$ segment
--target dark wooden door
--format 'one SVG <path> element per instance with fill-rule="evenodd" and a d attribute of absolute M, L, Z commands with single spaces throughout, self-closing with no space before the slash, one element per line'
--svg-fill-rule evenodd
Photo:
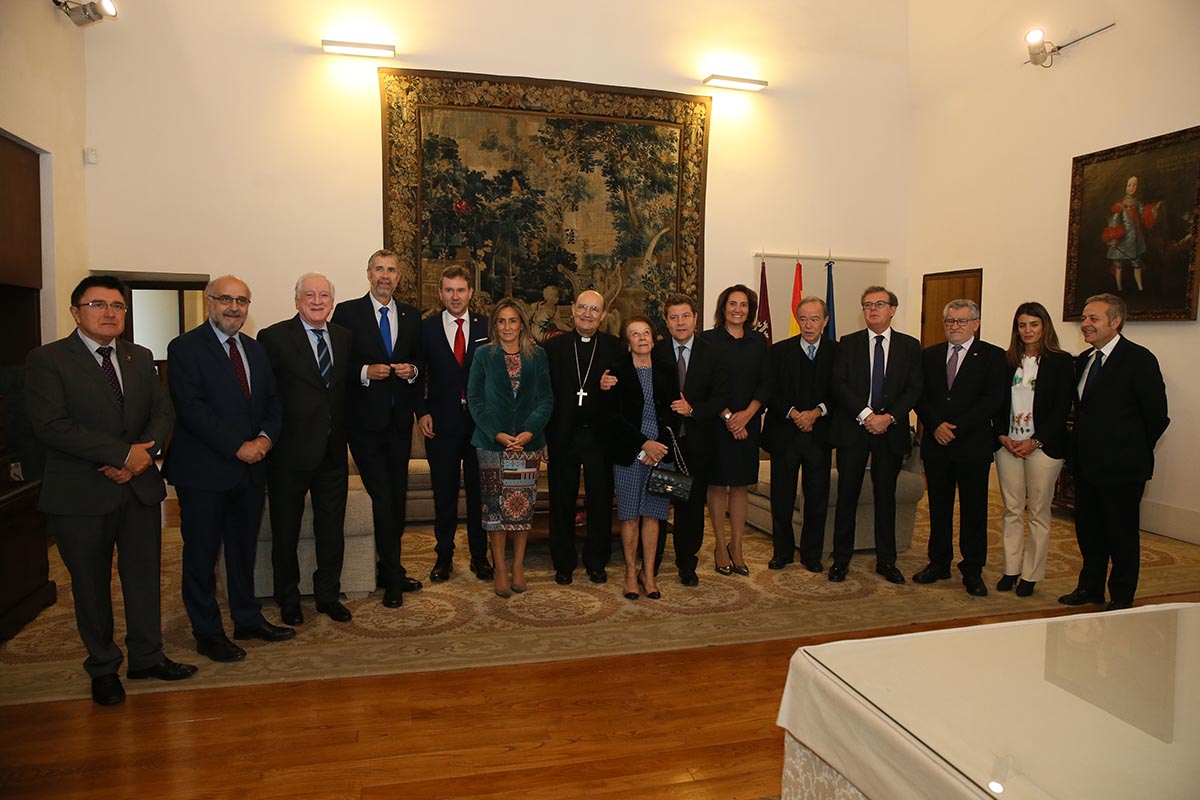
<path fill-rule="evenodd" d="M 924 348 L 946 340 L 943 322 L 943 309 L 948 302 L 958 299 L 974 300 L 982 308 L 982 280 L 983 274 L 981 269 L 955 271 L 927 274 L 923 278 L 921 324 L 921 343 Z"/>

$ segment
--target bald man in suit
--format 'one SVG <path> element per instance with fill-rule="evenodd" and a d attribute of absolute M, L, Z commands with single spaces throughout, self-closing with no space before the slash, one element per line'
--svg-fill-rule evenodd
<path fill-rule="evenodd" d="M 119 338 L 124 331 L 128 307 L 127 291 L 118 278 L 91 275 L 79 284 L 71 295 L 71 312 L 78 328 L 69 336 L 28 353 L 25 394 L 35 435 L 48 451 L 39 503 L 71 578 L 78 630 L 89 655 L 83 665 L 91 677 L 93 701 L 101 705 L 119 704 L 126 696 L 117 673 L 124 657 L 113 637 L 111 590 L 112 556 L 116 548 L 125 608 L 130 679 L 182 680 L 196 674 L 196 667 L 171 661 L 163 654 L 160 615 L 161 502 L 165 496 L 164 480 L 152 460 L 171 432 L 175 417 L 160 384 L 150 351 Z"/>

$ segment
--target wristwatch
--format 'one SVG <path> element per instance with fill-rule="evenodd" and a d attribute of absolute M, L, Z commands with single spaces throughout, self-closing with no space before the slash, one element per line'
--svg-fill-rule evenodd
<path fill-rule="evenodd" d="M 1035 444 L 1036 449 L 1043 449 L 1043 443 L 1039 440 L 1034 437 L 1031 441 Z"/>
<path fill-rule="evenodd" d="M 636 459 L 638 461 L 643 461 L 647 455 L 645 450 L 643 449 L 638 452 Z"/>
<path fill-rule="evenodd" d="M 731 420 L 732 416 L 732 412 L 725 412 L 727 413 L 723 414 L 723 418 L 726 422 L 727 421 Z"/>

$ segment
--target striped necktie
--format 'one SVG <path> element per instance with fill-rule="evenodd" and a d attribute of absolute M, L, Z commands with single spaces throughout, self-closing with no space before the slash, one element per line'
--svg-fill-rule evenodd
<path fill-rule="evenodd" d="M 317 338 L 316 348 L 318 368 L 327 389 L 331 385 L 332 371 L 332 361 L 331 354 L 324 337 L 325 329 L 312 329 L 312 332 Z"/>

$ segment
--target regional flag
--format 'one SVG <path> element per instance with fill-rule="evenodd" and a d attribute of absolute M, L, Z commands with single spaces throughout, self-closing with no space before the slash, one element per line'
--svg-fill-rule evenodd
<path fill-rule="evenodd" d="M 764 259 L 760 265 L 760 278 L 759 301 L 755 330 L 764 335 L 769 345 L 772 343 L 772 328 L 767 287 L 766 265 Z"/>

